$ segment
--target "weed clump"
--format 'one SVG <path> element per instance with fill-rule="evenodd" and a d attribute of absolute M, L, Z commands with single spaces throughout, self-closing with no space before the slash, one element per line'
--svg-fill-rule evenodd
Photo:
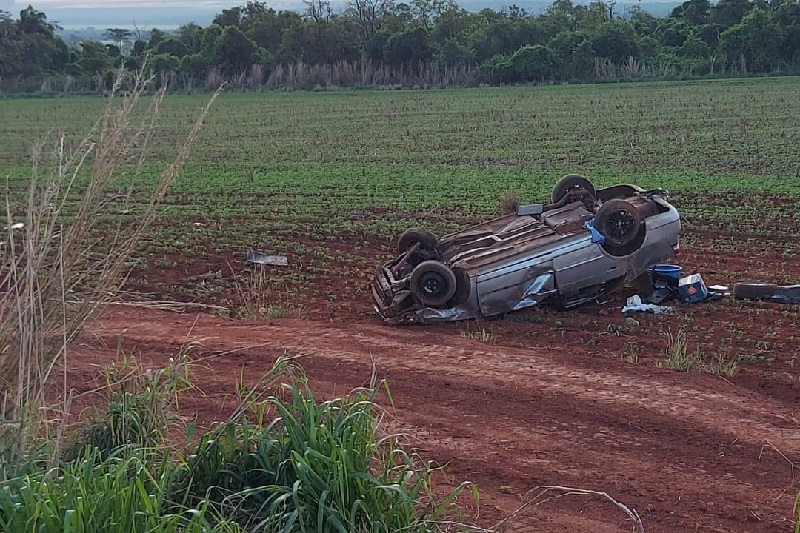
<path fill-rule="evenodd" d="M 110 524 L 127 532 L 244 531 L 432 531 L 443 529 L 443 520 L 458 512 L 454 502 L 465 487 L 476 488 L 467 482 L 439 501 L 433 495 L 432 478 L 437 469 L 403 449 L 397 436 L 378 437 L 383 413 L 375 402 L 379 392 L 389 388 L 383 383 L 330 401 L 317 401 L 289 357 L 281 357 L 254 387 L 240 389 L 239 402 L 232 415 L 195 440 L 193 425 L 185 426 L 185 452 L 170 444 L 175 434 L 167 420 L 177 406 L 177 397 L 187 389 L 186 359 L 157 371 L 143 370 L 130 358 L 107 373 L 108 412 L 78 434 L 56 469 L 43 468 L 34 455 L 0 470 L 0 530 L 98 531 Z"/>
<path fill-rule="evenodd" d="M 514 192 L 509 191 L 498 199 L 498 210 L 500 215 L 505 215 L 516 214 L 521 206 L 521 198 Z"/>

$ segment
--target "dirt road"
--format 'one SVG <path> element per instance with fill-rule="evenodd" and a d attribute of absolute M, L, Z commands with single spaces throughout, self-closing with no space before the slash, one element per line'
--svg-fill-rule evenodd
<path fill-rule="evenodd" d="M 189 341 L 203 344 L 193 356 L 205 358 L 194 376 L 202 390 L 183 406 L 206 423 L 226 416 L 226 406 L 240 376 L 253 381 L 283 352 L 298 355 L 318 397 L 340 395 L 369 382 L 372 371 L 389 382 L 395 408 L 390 427 L 408 434 L 408 443 L 425 459 L 448 465 L 439 483 L 442 491 L 465 479 L 477 483 L 481 493 L 480 516 L 468 519 L 490 528 L 520 506 L 536 486 L 559 485 L 601 491 L 639 512 L 647 532 L 791 532 L 791 514 L 798 483 L 792 462 L 800 462 L 800 432 L 795 399 L 776 396 L 708 374 L 678 372 L 590 356 L 573 343 L 567 348 L 545 338 L 538 348 L 504 347 L 502 337 L 494 336 L 489 343 L 469 337 L 449 326 L 401 329 L 366 320 L 345 323 L 296 319 L 244 322 L 208 315 L 183 314 L 113 305 L 91 326 L 70 361 L 70 378 L 76 388 L 86 390 L 115 355 L 118 335 L 125 329 L 124 350 L 134 351 L 144 363 L 159 365 Z M 570 531 L 603 532 L 632 531 L 632 525 L 617 507 L 599 497 L 575 495 L 549 499 L 527 508 L 507 523 L 507 531 L 565 532 Z"/>

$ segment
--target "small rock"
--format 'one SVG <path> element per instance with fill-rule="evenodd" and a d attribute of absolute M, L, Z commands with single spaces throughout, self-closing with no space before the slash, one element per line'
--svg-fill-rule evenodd
<path fill-rule="evenodd" d="M 625 319 L 625 323 L 629 325 L 635 326 L 639 326 L 640 324 L 637 320 L 632 317 L 628 317 Z"/>

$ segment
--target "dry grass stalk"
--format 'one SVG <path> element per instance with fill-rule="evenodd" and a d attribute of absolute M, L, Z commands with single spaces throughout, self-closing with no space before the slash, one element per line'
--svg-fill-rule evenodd
<path fill-rule="evenodd" d="M 516 214 L 521 206 L 521 201 L 518 195 L 514 192 L 508 192 L 498 199 L 498 209 L 500 215 L 505 215 Z"/>
<path fill-rule="evenodd" d="M 605 492 L 561 486 L 538 486 L 528 491 L 524 499 L 524 503 L 509 515 L 499 522 L 492 530 L 496 532 L 504 531 L 506 526 L 516 517 L 524 511 L 528 507 L 541 505 L 547 501 L 565 496 L 575 495 L 584 496 L 598 496 L 610 502 L 626 514 L 628 518 L 633 522 L 633 531 L 636 533 L 645 533 L 644 526 L 640 517 L 635 509 L 629 507 L 615 499 Z M 535 493 L 533 497 L 528 496 Z"/>
<path fill-rule="evenodd" d="M 21 431 L 13 439 L 15 449 L 22 454 L 26 444 L 25 428 L 37 431 L 35 421 L 44 405 L 44 394 L 53 370 L 60 361 L 66 367 L 67 347 L 99 305 L 108 300 L 122 283 L 129 258 L 158 213 L 158 207 L 188 158 L 190 150 L 219 91 L 212 96 L 180 148 L 174 162 L 164 170 L 150 198 L 131 227 L 108 227 L 109 202 L 107 196 L 121 171 L 133 167 L 134 179 L 141 172 L 159 117 L 165 89 L 157 91 L 143 117 L 135 123 L 141 100 L 153 81 L 141 72 L 130 81 L 132 88 L 123 96 L 118 96 L 120 88 L 129 81 L 121 71 L 111 92 L 108 106 L 89 132 L 69 154 L 62 135 L 53 154 L 46 154 L 43 143 L 36 148 L 26 197 L 22 206 L 6 188 L 6 238 L 0 268 L 0 350 L 0 421 L 10 422 Z M 16 217 L 24 211 L 22 226 Z M 76 206 L 74 198 L 77 193 L 81 197 Z"/>

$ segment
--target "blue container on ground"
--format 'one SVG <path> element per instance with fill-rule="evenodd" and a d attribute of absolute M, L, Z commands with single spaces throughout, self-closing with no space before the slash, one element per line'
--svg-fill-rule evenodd
<path fill-rule="evenodd" d="M 681 267 L 676 265 L 662 264 L 658 264 L 649 268 L 649 270 L 654 288 L 659 289 L 665 288 L 676 289 L 678 288 L 679 281 L 681 278 Z"/>
<path fill-rule="evenodd" d="M 692 275 L 679 279 L 679 296 L 682 301 L 686 303 L 696 303 L 705 300 L 708 296 L 708 291 L 704 283 L 700 274 L 692 274 Z"/>

